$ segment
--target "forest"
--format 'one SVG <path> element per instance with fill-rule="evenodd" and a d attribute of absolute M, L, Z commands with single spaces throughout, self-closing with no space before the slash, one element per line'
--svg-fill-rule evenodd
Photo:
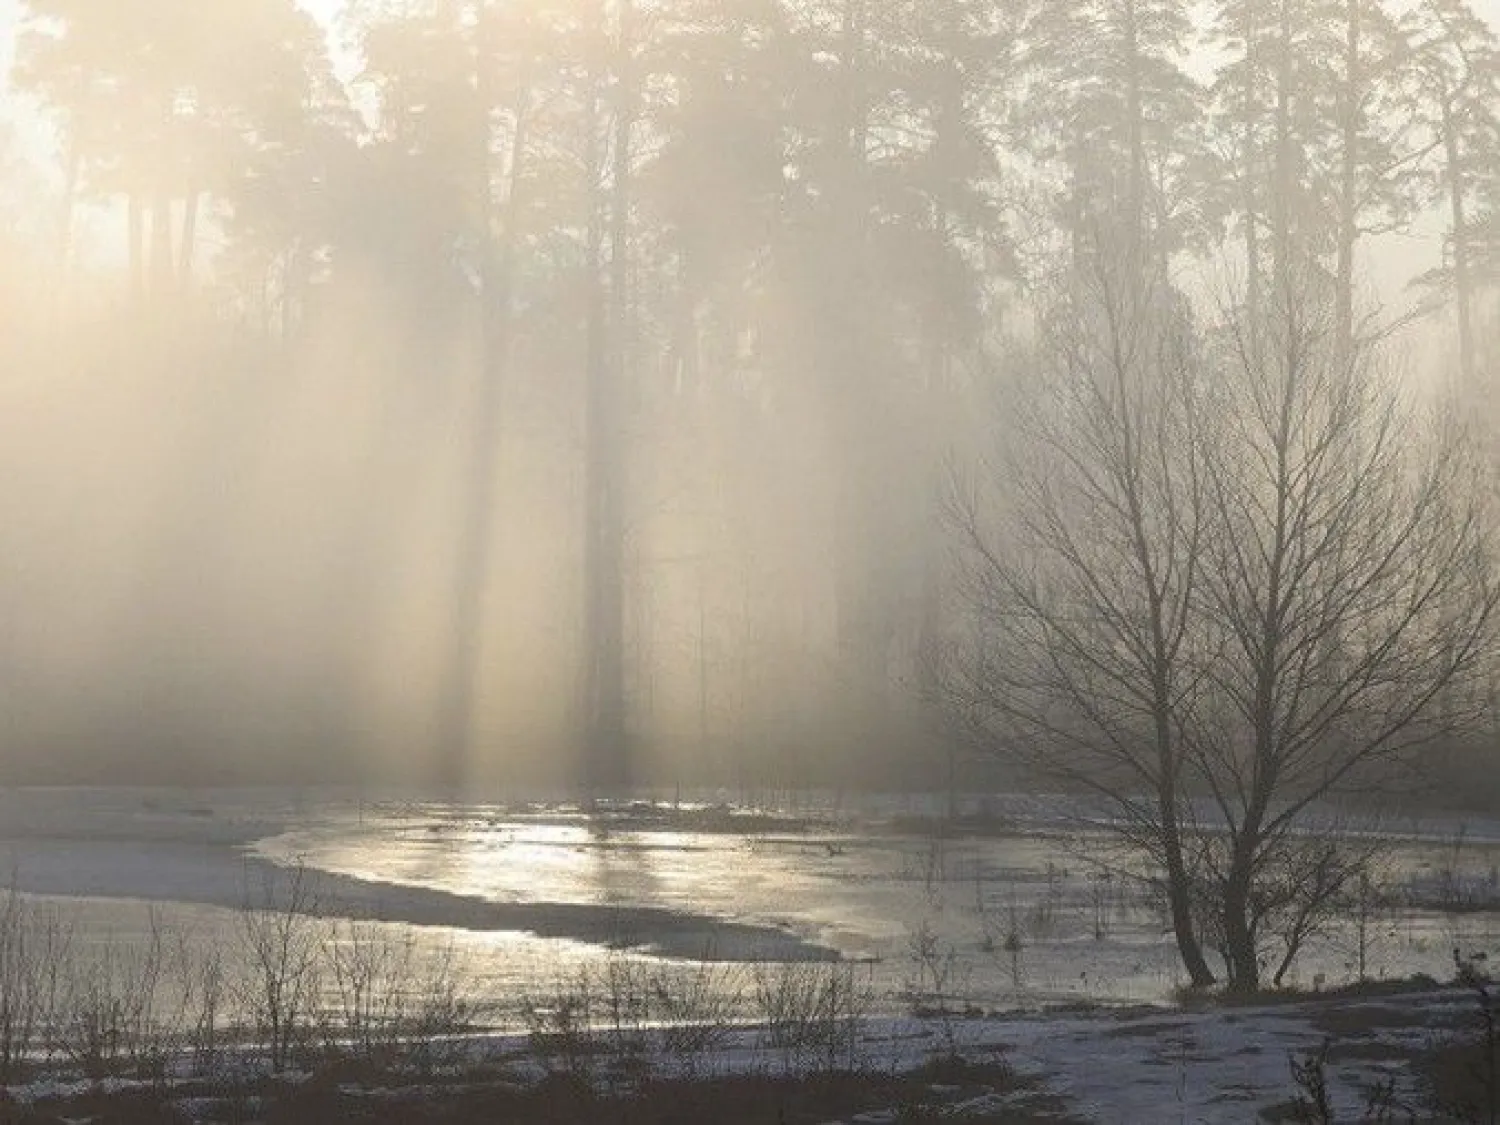
<path fill-rule="evenodd" d="M 7 775 L 24 781 L 349 779 L 740 786 L 947 785 L 1056 704 L 1100 699 L 1099 683 L 1029 675 L 1055 649 L 1035 630 L 965 664 L 1016 612 L 1013 561 L 969 549 L 1026 540 L 1024 481 L 1073 464 L 1091 425 L 1157 419 L 1148 441 L 1192 452 L 1143 486 L 1172 517 L 1183 465 L 1229 465 L 1229 439 L 1200 447 L 1206 419 L 1250 418 L 1264 385 L 1221 375 L 1269 351 L 1323 355 L 1310 395 L 1373 395 L 1330 455 L 1390 487 L 1359 495 L 1359 521 L 1400 523 L 1444 577 L 1419 614 L 1425 657 L 1365 669 L 1416 692 L 1477 766 L 1492 594 L 1481 550 L 1494 453 L 1489 433 L 1500 190 L 1500 44 L 1493 21 L 1469 0 L 356 0 L 312 10 L 289 0 L 26 0 L 13 15 L 0 184 L 0 394 L 9 428 L 0 456 L 0 608 Z M 1081 492 L 1054 504 L 1057 525 L 1115 542 Z M 1088 405 L 1072 394 L 1110 364 L 1141 395 Z M 1379 628 L 1332 611 L 1308 651 Z M 1181 561 L 1191 529 L 1147 517 L 1155 548 Z M 1409 483 L 1444 448 L 1441 505 Z M 1371 596 L 1352 563 L 1317 588 Z M 1213 631 L 1255 600 L 1222 586 Z M 1077 784 L 1099 776 L 1088 756 L 1068 759 Z M 1364 444 L 1381 410 L 1393 444 Z M 1264 453 L 1241 433 L 1237 464 Z M 1031 623 L 1061 620 L 1037 597 Z"/>

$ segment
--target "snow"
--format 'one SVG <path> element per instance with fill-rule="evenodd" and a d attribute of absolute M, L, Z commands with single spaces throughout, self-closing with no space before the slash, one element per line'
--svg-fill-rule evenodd
<path fill-rule="evenodd" d="M 955 1098 L 961 1087 L 934 1082 L 932 1093 L 945 1096 L 944 1117 L 1000 1112 L 1033 1102 L 1039 1093 L 1055 1095 L 1066 1119 L 1144 1125 L 1176 1121 L 1229 1125 L 1257 1119 L 1263 1111 L 1289 1103 L 1297 1095 L 1288 1059 L 1307 1056 L 1330 1038 L 1325 1026 L 1331 1017 L 1346 1030 L 1331 1038 L 1335 1048 L 1326 1074 L 1337 1120 L 1363 1120 L 1371 1091 L 1394 1077 L 1399 1101 L 1416 1107 L 1427 1103 L 1405 1060 L 1449 1036 L 1472 1032 L 1474 998 L 1466 989 L 1440 989 L 1370 998 L 1319 998 L 1254 1007 L 1225 1006 L 1192 1011 L 1160 1007 L 1072 1014 L 943 1019 L 877 1018 L 860 1025 L 858 1064 L 871 1073 L 912 1072 L 955 1047 L 962 1058 L 979 1063 L 1002 1061 L 1020 1081 L 1014 1089 L 994 1088 Z M 749 1026 L 726 1030 L 717 1048 L 697 1053 L 668 1052 L 657 1037 L 648 1038 L 645 1059 L 649 1072 L 661 1077 L 701 1078 L 750 1073 L 792 1074 L 806 1070 L 808 1063 L 770 1045 L 764 1028 Z M 547 1073 L 547 1062 L 532 1053 L 525 1035 L 495 1032 L 469 1039 L 464 1054 L 473 1064 L 505 1062 L 508 1079 L 534 1082 Z M 9 1091 L 20 1102 L 33 1104 L 101 1089 L 66 1075 L 53 1075 Z M 848 1125 L 873 1125 L 900 1120 L 900 1106 L 848 1117 Z M 185 1096 L 180 1106 L 195 1118 L 213 1109 L 210 1100 Z M 112 1078 L 102 1090 L 138 1089 L 142 1084 Z M 580 1052 L 580 1056 L 601 1064 L 608 1050 Z M 379 1099 L 381 1090 L 351 1087 L 351 1093 Z M 289 1083 L 308 1079 L 304 1072 L 280 1076 Z"/>

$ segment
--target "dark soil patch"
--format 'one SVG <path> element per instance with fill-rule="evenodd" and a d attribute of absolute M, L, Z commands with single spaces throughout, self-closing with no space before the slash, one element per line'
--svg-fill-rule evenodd
<path fill-rule="evenodd" d="M 67 1100 L 66 1105 L 24 1107 L 8 1100 L 0 1103 L 0 1125 L 63 1125 L 68 1122 L 88 1121 L 93 1125 L 190 1125 L 191 1120 L 185 1113 L 156 1094 L 147 1092 L 131 1092 L 111 1095 L 95 1094 Z"/>
<path fill-rule="evenodd" d="M 1260 1096 L 1260 1092 L 1252 1087 L 1244 1086 L 1231 1086 L 1222 1089 L 1209 1100 L 1213 1104 L 1228 1104 L 1254 1101 Z"/>
<path fill-rule="evenodd" d="M 1403 1046 L 1378 1040 L 1337 1042 L 1330 1048 L 1328 1057 L 1331 1062 L 1366 1061 L 1404 1063 L 1410 1059 L 1411 1050 Z"/>
<path fill-rule="evenodd" d="M 1301 1103 L 1295 1100 L 1289 1100 L 1263 1108 L 1258 1115 L 1258 1120 L 1269 1125 L 1312 1125 L 1313 1119 L 1308 1109 Z"/>
<path fill-rule="evenodd" d="M 343 1083 L 320 1076 L 296 1086 L 269 1085 L 229 1097 L 222 1091 L 177 1091 L 174 1099 L 148 1092 L 68 1098 L 27 1108 L 0 1101 L 0 1125 L 56 1125 L 84 1119 L 96 1125 L 185 1125 L 190 1119 L 181 1106 L 191 1097 L 195 1118 L 233 1125 L 468 1125 L 475 1122 L 502 1122 L 513 1125 L 810 1125 L 874 1111 L 896 1111 L 902 1123 L 950 1121 L 989 1125 L 1064 1125 L 1071 1121 L 1061 1100 L 1016 1077 L 1002 1061 L 976 1062 L 956 1059 L 936 1061 L 908 1075 L 837 1073 L 795 1078 L 757 1075 L 691 1080 L 649 1080 L 624 1093 L 605 1093 L 580 1080 L 558 1073 L 538 1083 L 519 1083 L 498 1078 L 425 1085 L 382 1085 L 377 1081 Z"/>
<path fill-rule="evenodd" d="M 1410 1001 L 1398 1004 L 1361 1004 L 1349 1005 L 1331 1004 L 1310 1009 L 1308 1015 L 1310 1025 L 1335 1040 L 1353 1037 L 1367 1037 L 1382 1030 L 1393 1029 L 1435 1029 L 1453 1026 L 1455 1019 L 1461 1019 L 1460 1011 L 1446 996 L 1436 1002 L 1430 994 L 1426 996 L 1413 996 Z"/>
<path fill-rule="evenodd" d="M 265 1117 L 266 1125 L 329 1125 L 333 1123 L 380 1122 L 389 1125 L 453 1125 L 481 1121 L 501 1121 L 524 1125 L 568 1125 L 579 1122 L 621 1125 L 809 1125 L 875 1110 L 898 1108 L 909 1122 L 944 1119 L 988 1123 L 1058 1122 L 1060 1107 L 1043 1098 L 1027 1099 L 1020 1109 L 966 1116 L 952 1115 L 955 1106 L 995 1089 L 1010 1091 L 1018 1088 L 1005 1067 L 966 1068 L 962 1082 L 936 1081 L 922 1072 L 904 1078 L 841 1073 L 794 1079 L 746 1076 L 694 1081 L 650 1081 L 626 1096 L 602 1094 L 583 1083 L 560 1075 L 531 1087 L 500 1085 L 443 1095 L 426 1090 L 414 1096 L 396 1091 L 380 1099 L 339 1090 L 298 1090 L 279 1100 Z"/>
<path fill-rule="evenodd" d="M 1144 1020 L 1127 1024 L 1101 1032 L 1102 1038 L 1129 1038 L 1146 1037 L 1155 1038 L 1167 1033 L 1181 1033 L 1191 1026 L 1187 1021 L 1177 1020 Z"/>
<path fill-rule="evenodd" d="M 1371 980 L 1315 991 L 1290 988 L 1274 988 L 1245 993 L 1185 988 L 1177 990 L 1175 997 L 1183 1011 L 1196 1011 L 1287 1006 L 1328 1002 L 1413 996 L 1440 990 L 1445 986 L 1429 976 L 1418 974 L 1408 978 L 1375 981 Z"/>
<path fill-rule="evenodd" d="M 1500 1039 L 1493 1039 L 1488 1035 L 1477 1009 L 1470 1015 L 1470 1024 L 1435 1037 L 1432 1046 L 1413 1060 L 1413 1066 L 1431 1093 L 1430 1102 L 1446 1119 L 1461 1122 L 1482 1122 L 1495 1120 L 1500 1107 Z"/>

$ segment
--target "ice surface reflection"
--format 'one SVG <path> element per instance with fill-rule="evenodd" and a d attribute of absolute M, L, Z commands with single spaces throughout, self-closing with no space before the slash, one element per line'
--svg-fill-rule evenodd
<path fill-rule="evenodd" d="M 475 994 L 498 1008 L 608 955 L 647 960 L 687 974 L 702 955 L 732 961 L 805 957 L 830 951 L 868 966 L 880 1004 L 894 1011 L 908 1004 L 926 956 L 943 958 L 955 993 L 983 1008 L 1002 1008 L 1057 1001 L 1163 1001 L 1179 981 L 1176 956 L 1159 904 L 1145 888 L 1090 866 L 1098 842 L 1066 835 L 1053 816 L 1019 817 L 989 834 L 926 835 L 885 807 L 741 816 L 707 806 L 634 806 L 593 816 L 567 805 L 527 806 L 256 793 L 0 792 L 0 840 L 22 891 L 60 896 L 90 936 L 127 943 L 144 934 L 149 910 L 205 943 L 232 944 L 237 907 L 252 872 L 303 864 L 328 886 L 327 916 L 359 918 L 431 954 L 451 948 Z M 1500 955 L 1500 914 L 1485 909 L 1380 909 L 1362 936 L 1370 976 L 1451 975 L 1453 949 Z M 1460 835 L 1454 825 L 1412 825 L 1391 853 L 1392 879 L 1405 886 L 1430 888 L 1453 876 L 1480 899 L 1500 895 L 1500 845 L 1493 825 L 1470 823 Z M 1302 983 L 1346 981 L 1357 971 L 1356 934 L 1348 926 L 1309 949 L 1299 969 Z"/>
<path fill-rule="evenodd" d="M 895 1006 L 921 973 L 919 943 L 925 934 L 952 963 L 954 980 L 980 1005 L 1002 1006 L 1064 1000 L 1152 1002 L 1166 999 L 1182 980 L 1159 902 L 1127 880 L 1102 877 L 1058 831 L 946 839 L 855 827 L 853 822 L 813 821 L 802 830 L 692 831 L 642 817 L 591 817 L 563 807 L 530 811 L 394 805 L 329 817 L 262 842 L 260 852 L 285 864 L 299 859 L 314 868 L 368 880 L 428 886 L 498 902 L 560 902 L 605 908 L 647 906 L 785 929 L 873 966 L 881 994 Z M 1382 917 L 1378 931 L 1364 935 L 1370 975 L 1447 974 L 1454 949 L 1500 949 L 1500 927 L 1494 914 L 1437 914 L 1411 911 Z M 1341 981 L 1353 974 L 1353 936 L 1342 932 L 1308 950 L 1300 969 L 1305 980 Z M 1404 877 L 1415 877 L 1438 861 L 1441 844 L 1413 840 L 1398 855 Z M 1500 853 L 1482 831 L 1468 858 L 1480 877 Z M 623 922 L 613 944 L 650 942 Z"/>

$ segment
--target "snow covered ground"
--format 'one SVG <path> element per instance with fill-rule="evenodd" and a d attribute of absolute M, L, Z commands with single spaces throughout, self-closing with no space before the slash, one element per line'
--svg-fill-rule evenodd
<path fill-rule="evenodd" d="M 873 1075 L 911 1072 L 953 1051 L 977 1065 L 1001 1062 L 1015 1078 L 964 1091 L 935 1078 L 933 1090 L 946 1101 L 942 1117 L 955 1120 L 1027 1109 L 1028 1118 L 1121 1125 L 1160 1125 L 1178 1122 L 1231 1125 L 1260 1120 L 1291 1120 L 1285 1113 L 1298 1092 L 1291 1074 L 1291 1058 L 1305 1059 L 1328 1042 L 1327 1082 L 1336 1120 L 1364 1121 L 1376 1091 L 1387 1091 L 1388 1104 L 1405 1109 L 1396 1119 L 1432 1120 L 1430 1092 L 1410 1063 L 1415 1056 L 1455 1037 L 1475 1034 L 1476 1014 L 1474 995 L 1460 988 L 1362 998 L 1315 997 L 1302 1002 L 1191 1011 L 1140 1009 L 944 1021 L 912 1018 L 870 1020 L 862 1028 L 856 1049 L 859 1068 Z M 800 1069 L 757 1027 L 728 1032 L 711 1050 L 689 1053 L 649 1050 L 643 1067 L 657 1077 L 703 1080 L 738 1074 L 788 1074 Z M 547 1072 L 524 1036 L 505 1034 L 475 1038 L 466 1049 L 472 1065 L 505 1082 L 536 1082 Z M 23 1103 L 79 1097 L 98 1087 L 56 1075 L 10 1091 Z M 847 1116 L 848 1125 L 879 1125 L 901 1121 L 901 1105 Z M 212 1115 L 212 1100 L 185 1093 L 183 1106 Z M 349 1087 L 365 1100 L 402 1087 Z M 142 1085 L 115 1080 L 104 1087 L 117 1092 Z M 594 1063 L 604 1070 L 607 1048 L 601 1046 Z"/>

